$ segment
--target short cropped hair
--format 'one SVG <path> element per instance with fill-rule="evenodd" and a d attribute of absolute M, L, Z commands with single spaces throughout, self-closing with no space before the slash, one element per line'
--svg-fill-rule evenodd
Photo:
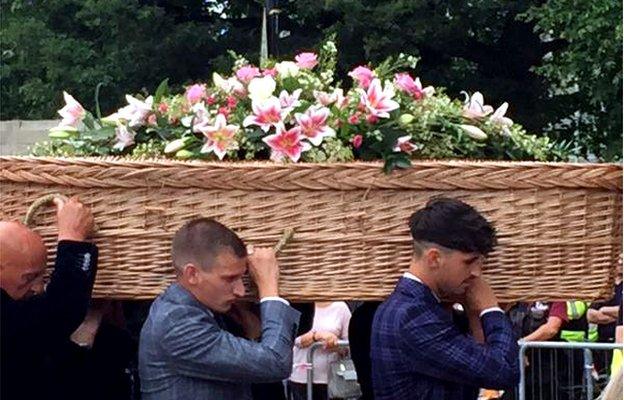
<path fill-rule="evenodd" d="M 430 247 L 426 244 L 435 244 L 450 249 L 468 253 L 478 253 L 485 256 L 491 252 L 497 243 L 495 230 L 488 220 L 471 206 L 459 200 L 445 197 L 436 197 L 429 200 L 425 207 L 412 214 L 409 220 L 409 225 L 414 244 L 414 252 L 419 257 L 422 253 L 423 247 Z"/>
<path fill-rule="evenodd" d="M 207 271 L 213 264 L 216 257 L 224 250 L 230 250 L 238 257 L 245 257 L 247 254 L 245 245 L 238 235 L 222 224 L 210 218 L 196 218 L 183 225 L 175 234 L 172 243 L 172 259 L 174 268 L 179 272 L 186 265 L 191 263 Z"/>

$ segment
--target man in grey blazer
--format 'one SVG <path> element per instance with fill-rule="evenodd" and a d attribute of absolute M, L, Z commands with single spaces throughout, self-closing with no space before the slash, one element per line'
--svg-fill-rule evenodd
<path fill-rule="evenodd" d="M 211 219 L 199 218 L 185 224 L 173 237 L 172 256 L 177 275 L 177 282 L 172 285 L 154 301 L 141 332 L 139 355 L 139 369 L 143 400 L 186 399 L 251 399 L 251 384 L 278 381 L 289 377 L 292 367 L 292 349 L 300 314 L 278 295 L 279 270 L 274 250 L 266 248 L 258 248 L 248 253 L 242 240 L 228 228 Z M 247 269 L 258 288 L 260 298 L 261 334 L 258 342 L 234 336 L 225 330 L 221 317 L 245 292 L 242 278 Z"/>

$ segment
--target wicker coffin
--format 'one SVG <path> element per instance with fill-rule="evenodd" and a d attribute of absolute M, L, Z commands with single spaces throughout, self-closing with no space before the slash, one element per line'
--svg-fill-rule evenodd
<path fill-rule="evenodd" d="M 488 261 L 486 275 L 502 300 L 535 299 L 594 299 L 611 294 L 614 277 L 614 266 L 622 245 L 622 165 L 609 164 L 570 164 L 475 162 L 416 162 L 413 168 L 384 176 L 379 163 L 325 164 L 221 163 L 158 161 L 132 161 L 116 159 L 53 159 L 0 156 L 1 168 L 2 219 L 21 219 L 32 202 L 43 195 L 56 192 L 78 196 L 94 209 L 98 230 L 95 241 L 100 246 L 100 264 L 95 291 L 97 297 L 136 299 L 155 297 L 174 279 L 169 255 L 171 234 L 184 222 L 197 215 L 214 217 L 237 231 L 246 242 L 258 245 L 275 245 L 285 228 L 295 228 L 295 237 L 279 257 L 282 270 L 281 294 L 290 299 L 379 299 L 389 294 L 410 259 L 410 237 L 406 222 L 409 215 L 434 195 L 447 195 L 468 201 L 496 224 L 500 245 Z M 46 209 L 35 222 L 52 250 L 55 236 L 53 209 Z"/>

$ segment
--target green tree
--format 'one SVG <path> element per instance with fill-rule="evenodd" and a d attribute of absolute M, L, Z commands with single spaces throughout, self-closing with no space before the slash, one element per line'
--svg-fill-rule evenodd
<path fill-rule="evenodd" d="M 534 69 L 550 82 L 549 95 L 559 106 L 564 117 L 548 127 L 553 135 L 571 141 L 582 156 L 593 156 L 605 159 L 621 158 L 622 142 L 622 2 L 607 0 L 584 1 L 580 0 L 550 0 L 542 5 L 531 8 L 526 15 L 526 19 L 535 23 L 537 32 L 547 41 L 558 39 L 565 41 L 566 45 L 558 51 L 546 54 L 543 63 Z"/>
<path fill-rule="evenodd" d="M 2 25 L 0 30 L 2 58 L 0 67 L 1 101 L 0 119 L 19 118 L 30 119 L 54 117 L 62 101 L 61 90 L 69 91 L 88 108 L 94 109 L 94 90 L 99 82 L 104 83 L 101 99 L 103 111 L 111 110 L 123 103 L 123 94 L 139 92 L 144 88 L 151 90 L 167 76 L 173 84 L 181 84 L 205 76 L 208 72 L 208 60 L 216 57 L 223 50 L 217 45 L 221 24 L 216 16 L 211 21 L 176 20 L 176 15 L 166 13 L 164 8 L 131 0 L 52 0 L 41 2 L 2 0 Z M 204 2 L 199 11 L 204 10 L 209 2 Z"/>
<path fill-rule="evenodd" d="M 299 28 L 296 37 L 314 35 L 313 27 L 324 32 L 336 32 L 339 38 L 342 70 L 348 69 L 366 60 L 377 61 L 401 51 L 422 56 L 417 71 L 424 83 L 431 82 L 446 86 L 450 95 L 457 96 L 462 91 L 482 91 L 490 104 L 510 103 L 510 116 L 533 132 L 546 134 L 570 144 L 576 154 L 584 158 L 609 160 L 621 158 L 622 118 L 622 25 L 621 21 L 622 3 L 608 0 L 585 2 L 578 0 L 490 1 L 398 0 L 390 1 L 368 0 L 332 0 L 315 7 L 313 0 L 299 0 L 291 6 L 290 12 Z"/>
<path fill-rule="evenodd" d="M 533 132 L 538 132 L 552 119 L 547 104 L 549 100 L 540 96 L 547 91 L 547 83 L 530 69 L 540 61 L 542 56 L 561 44 L 556 41 L 544 44 L 533 31 L 533 24 L 517 20 L 517 16 L 527 10 L 535 2 L 521 1 L 484 1 L 400 0 L 389 1 L 373 0 L 329 0 L 319 7 L 314 0 L 301 0 L 289 4 L 284 26 L 293 33 L 284 40 L 286 52 L 300 44 L 302 37 L 317 37 L 320 33 L 337 33 L 340 58 L 339 67 L 344 78 L 348 70 L 368 60 L 378 62 L 391 55 L 401 52 L 420 56 L 421 60 L 415 72 L 425 84 L 431 83 L 444 86 L 453 97 L 459 96 L 462 91 L 484 93 L 489 104 L 499 104 L 507 100 L 511 105 L 509 114 Z"/>

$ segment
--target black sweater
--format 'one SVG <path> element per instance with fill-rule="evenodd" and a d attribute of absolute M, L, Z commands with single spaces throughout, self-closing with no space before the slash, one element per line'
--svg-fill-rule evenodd
<path fill-rule="evenodd" d="M 50 398 L 46 393 L 46 356 L 53 347 L 67 340 L 83 321 L 87 312 L 96 273 L 98 252 L 95 245 L 84 242 L 62 241 L 58 243 L 55 267 L 44 294 L 23 300 L 14 300 L 4 291 L 0 289 L 0 339 L 1 347 L 0 384 L 2 400 L 40 398 Z"/>

